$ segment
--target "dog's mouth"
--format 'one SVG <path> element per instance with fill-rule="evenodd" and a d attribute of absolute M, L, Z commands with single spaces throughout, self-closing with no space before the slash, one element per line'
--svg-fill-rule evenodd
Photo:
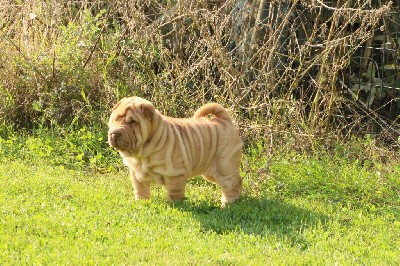
<path fill-rule="evenodd" d="M 128 144 L 127 142 L 115 139 L 115 138 L 112 137 L 114 136 L 109 136 L 108 141 L 109 145 L 117 150 L 123 150 L 127 148 Z"/>

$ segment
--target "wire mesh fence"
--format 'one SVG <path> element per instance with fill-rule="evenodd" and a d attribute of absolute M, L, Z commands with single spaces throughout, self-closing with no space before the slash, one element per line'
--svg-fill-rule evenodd
<path fill-rule="evenodd" d="M 366 42 L 359 46 L 355 54 L 349 67 L 348 78 L 347 83 L 351 91 L 355 93 L 362 98 L 362 101 L 367 108 L 377 110 L 384 108 L 389 116 L 398 115 L 400 104 L 400 64 L 400 10 L 399 6 L 394 6 L 392 11 L 383 17 L 378 28 L 374 30 L 373 34 Z"/>

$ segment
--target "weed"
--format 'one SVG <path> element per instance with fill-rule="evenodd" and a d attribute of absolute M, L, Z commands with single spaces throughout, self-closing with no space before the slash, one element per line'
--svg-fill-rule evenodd
<path fill-rule="evenodd" d="M 101 130 L 83 127 L 78 130 L 67 131 L 61 128 L 56 128 L 50 131 L 43 129 L 31 135 L 12 135 L 5 138 L 0 138 L 0 156 L 4 156 L 15 159 L 34 160 L 42 160 L 46 161 L 51 165 L 64 167 L 74 169 L 84 169 L 88 168 L 96 171 L 107 172 L 119 168 L 120 162 L 120 158 L 113 150 L 109 148 L 106 142 L 107 137 L 107 133 Z"/>
<path fill-rule="evenodd" d="M 365 110 L 350 94 L 352 86 L 343 86 L 348 68 L 361 68 L 357 75 L 366 76 L 361 66 L 354 66 L 353 56 L 360 54 L 359 47 L 373 39 L 378 28 L 385 31 L 381 37 L 394 48 L 390 53 L 390 71 L 396 71 L 395 60 L 397 38 L 392 38 L 393 26 L 398 24 L 396 5 L 389 1 L 378 5 L 347 1 L 342 5 L 350 8 L 335 8 L 322 3 L 268 3 L 264 1 L 250 8 L 237 1 L 205 4 L 201 2 L 181 5 L 170 1 L 141 3 L 120 1 L 112 2 L 78 2 L 66 5 L 57 2 L 41 3 L 31 0 L 19 5 L 4 5 L 1 12 L 0 53 L 0 124 L 29 129 L 68 125 L 94 127 L 105 123 L 108 111 L 117 100 L 126 95 L 138 95 L 153 101 L 159 110 L 170 116 L 188 116 L 204 102 L 216 101 L 231 109 L 247 141 L 266 137 L 273 147 L 287 146 L 292 148 L 315 149 L 315 138 L 330 148 L 336 139 L 370 131 L 371 120 L 374 126 L 373 133 L 383 128 L 387 129 L 386 140 L 397 147 L 396 110 L 390 110 L 391 124 L 381 117 L 397 102 L 396 92 L 387 94 L 387 98 L 374 96 L 376 108 Z M 375 62 L 371 53 L 364 52 L 362 62 Z M 392 78 L 391 85 L 398 81 Z"/>

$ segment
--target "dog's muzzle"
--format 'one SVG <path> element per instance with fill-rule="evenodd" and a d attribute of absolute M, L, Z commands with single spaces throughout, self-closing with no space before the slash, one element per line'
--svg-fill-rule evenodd
<path fill-rule="evenodd" d="M 117 128 L 115 129 L 110 129 L 108 133 L 108 142 L 111 147 L 113 147 L 118 150 L 125 150 L 131 148 L 131 140 L 128 136 L 130 135 L 125 132 L 124 133 L 124 128 Z"/>

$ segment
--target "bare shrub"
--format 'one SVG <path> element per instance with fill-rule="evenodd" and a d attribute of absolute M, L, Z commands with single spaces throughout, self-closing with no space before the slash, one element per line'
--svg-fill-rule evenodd
<path fill-rule="evenodd" d="M 56 123 L 104 123 L 108 108 L 120 97 L 135 94 L 150 99 L 160 109 L 170 115 L 191 115 L 195 108 L 205 102 L 216 101 L 231 108 L 235 112 L 244 136 L 249 139 L 257 138 L 280 147 L 313 147 L 315 141 L 326 142 L 327 136 L 352 134 L 362 128 L 366 116 L 343 83 L 352 57 L 360 46 L 364 44 L 382 24 L 393 9 L 391 0 L 378 5 L 371 1 L 352 1 L 348 0 L 330 1 L 260 1 L 240 0 L 214 1 L 83 1 L 47 2 L 30 0 L 25 2 L 3 1 L 0 5 L 0 51 L 0 120 L 25 127 Z"/>

